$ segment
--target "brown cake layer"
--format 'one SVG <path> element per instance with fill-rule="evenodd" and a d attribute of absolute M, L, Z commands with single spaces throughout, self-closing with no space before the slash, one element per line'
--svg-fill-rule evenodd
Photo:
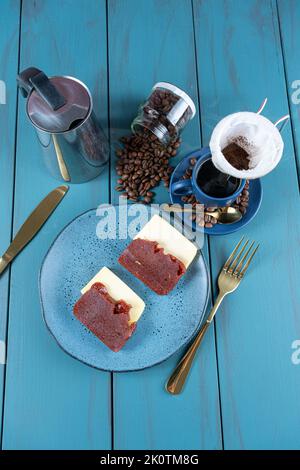
<path fill-rule="evenodd" d="M 137 238 L 130 243 L 119 258 L 119 263 L 144 283 L 156 293 L 162 295 L 168 294 L 175 286 L 180 278 L 186 271 L 184 264 L 175 257 L 169 254 L 165 254 L 163 248 L 159 247 L 157 242 Z"/>
<path fill-rule="evenodd" d="M 131 306 L 122 300 L 116 301 L 109 295 L 105 286 L 101 283 L 95 283 L 77 302 L 74 307 L 74 315 L 107 346 L 113 351 L 117 352 L 121 349 L 132 334 L 136 327 L 136 323 L 129 324 L 130 317 L 129 313 Z"/>

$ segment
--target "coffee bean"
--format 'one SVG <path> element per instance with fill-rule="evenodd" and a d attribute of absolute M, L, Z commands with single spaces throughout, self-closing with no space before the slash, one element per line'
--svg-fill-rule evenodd
<path fill-rule="evenodd" d="M 142 197 L 152 199 L 155 194 L 148 190 L 157 186 L 162 179 L 168 188 L 170 175 L 173 171 L 173 167 L 168 165 L 171 157 L 175 155 L 180 145 L 180 140 L 178 139 L 170 143 L 167 149 L 158 140 L 155 135 L 145 130 L 142 134 L 126 136 L 120 139 L 124 147 L 115 151 L 118 158 L 116 165 L 116 170 L 119 177 L 117 181 L 118 183 L 118 191 L 125 190 L 129 199 L 136 198 L 138 200 Z"/>

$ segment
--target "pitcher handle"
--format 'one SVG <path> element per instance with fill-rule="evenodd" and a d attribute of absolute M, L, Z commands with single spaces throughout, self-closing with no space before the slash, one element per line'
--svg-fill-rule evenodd
<path fill-rule="evenodd" d="M 55 111 L 62 107 L 62 106 L 66 104 L 66 99 L 57 89 L 49 79 L 45 73 L 38 69 L 34 67 L 30 67 L 21 72 L 17 77 L 17 82 L 23 96 L 26 97 L 34 90 L 38 93 L 45 102 Z"/>

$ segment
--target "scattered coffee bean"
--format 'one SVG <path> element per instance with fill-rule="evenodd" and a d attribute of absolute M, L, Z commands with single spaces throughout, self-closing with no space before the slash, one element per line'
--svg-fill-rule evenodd
<path fill-rule="evenodd" d="M 169 159 L 174 157 L 181 143 L 181 139 L 177 139 L 169 143 L 168 147 L 163 146 L 156 137 L 150 131 L 144 130 L 142 133 L 125 136 L 120 139 L 124 147 L 116 150 L 117 162 L 116 167 L 117 173 L 120 177 L 117 181 L 116 191 L 125 191 L 124 196 L 129 198 L 129 200 L 138 201 L 147 204 L 151 203 L 155 194 L 150 190 L 159 185 L 161 179 L 164 183 L 165 187 L 169 187 L 170 176 L 174 169 L 169 163 Z"/>
<path fill-rule="evenodd" d="M 241 201 L 240 205 L 246 208 L 248 207 L 248 202 L 246 201 Z"/>

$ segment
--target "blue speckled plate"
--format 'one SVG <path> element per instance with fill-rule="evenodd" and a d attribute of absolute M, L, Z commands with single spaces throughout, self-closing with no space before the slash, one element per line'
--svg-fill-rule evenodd
<path fill-rule="evenodd" d="M 251 180 L 249 186 L 249 206 L 246 213 L 241 220 L 235 223 L 226 225 L 222 224 L 217 224 L 210 228 L 201 228 L 193 222 L 186 220 L 186 224 L 190 224 L 194 230 L 198 230 L 199 232 L 203 232 L 209 235 L 226 235 L 238 231 L 250 222 L 256 215 L 260 207 L 263 195 L 262 186 L 260 180 L 256 179 L 257 180 Z M 204 153 L 207 153 L 208 148 L 206 147 L 201 149 L 191 152 L 179 162 L 172 174 L 170 181 L 170 188 L 172 187 L 172 183 L 174 183 L 181 179 L 185 172 L 190 166 L 190 158 L 193 157 L 197 159 Z M 173 204 L 179 204 L 183 205 L 183 203 L 180 196 L 173 194 L 170 190 L 170 199 Z"/>
<path fill-rule="evenodd" d="M 179 282 L 174 290 L 168 296 L 158 296 L 118 264 L 118 257 L 131 240 L 121 240 L 99 240 L 96 235 L 96 227 L 99 220 L 94 209 L 81 215 L 73 221 L 62 231 L 48 251 L 41 268 L 39 282 L 41 303 L 44 319 L 48 328 L 63 350 L 75 358 L 91 366 L 104 370 L 121 372 L 143 369 L 164 361 L 190 340 L 198 329 L 205 313 L 209 290 L 209 278 L 205 262 L 200 251 L 186 273 Z M 103 266 L 107 266 L 133 289 L 146 302 L 146 307 L 135 332 L 121 351 L 114 353 L 101 342 L 76 319 L 72 312 L 73 306 L 80 296 L 80 290 Z"/>

